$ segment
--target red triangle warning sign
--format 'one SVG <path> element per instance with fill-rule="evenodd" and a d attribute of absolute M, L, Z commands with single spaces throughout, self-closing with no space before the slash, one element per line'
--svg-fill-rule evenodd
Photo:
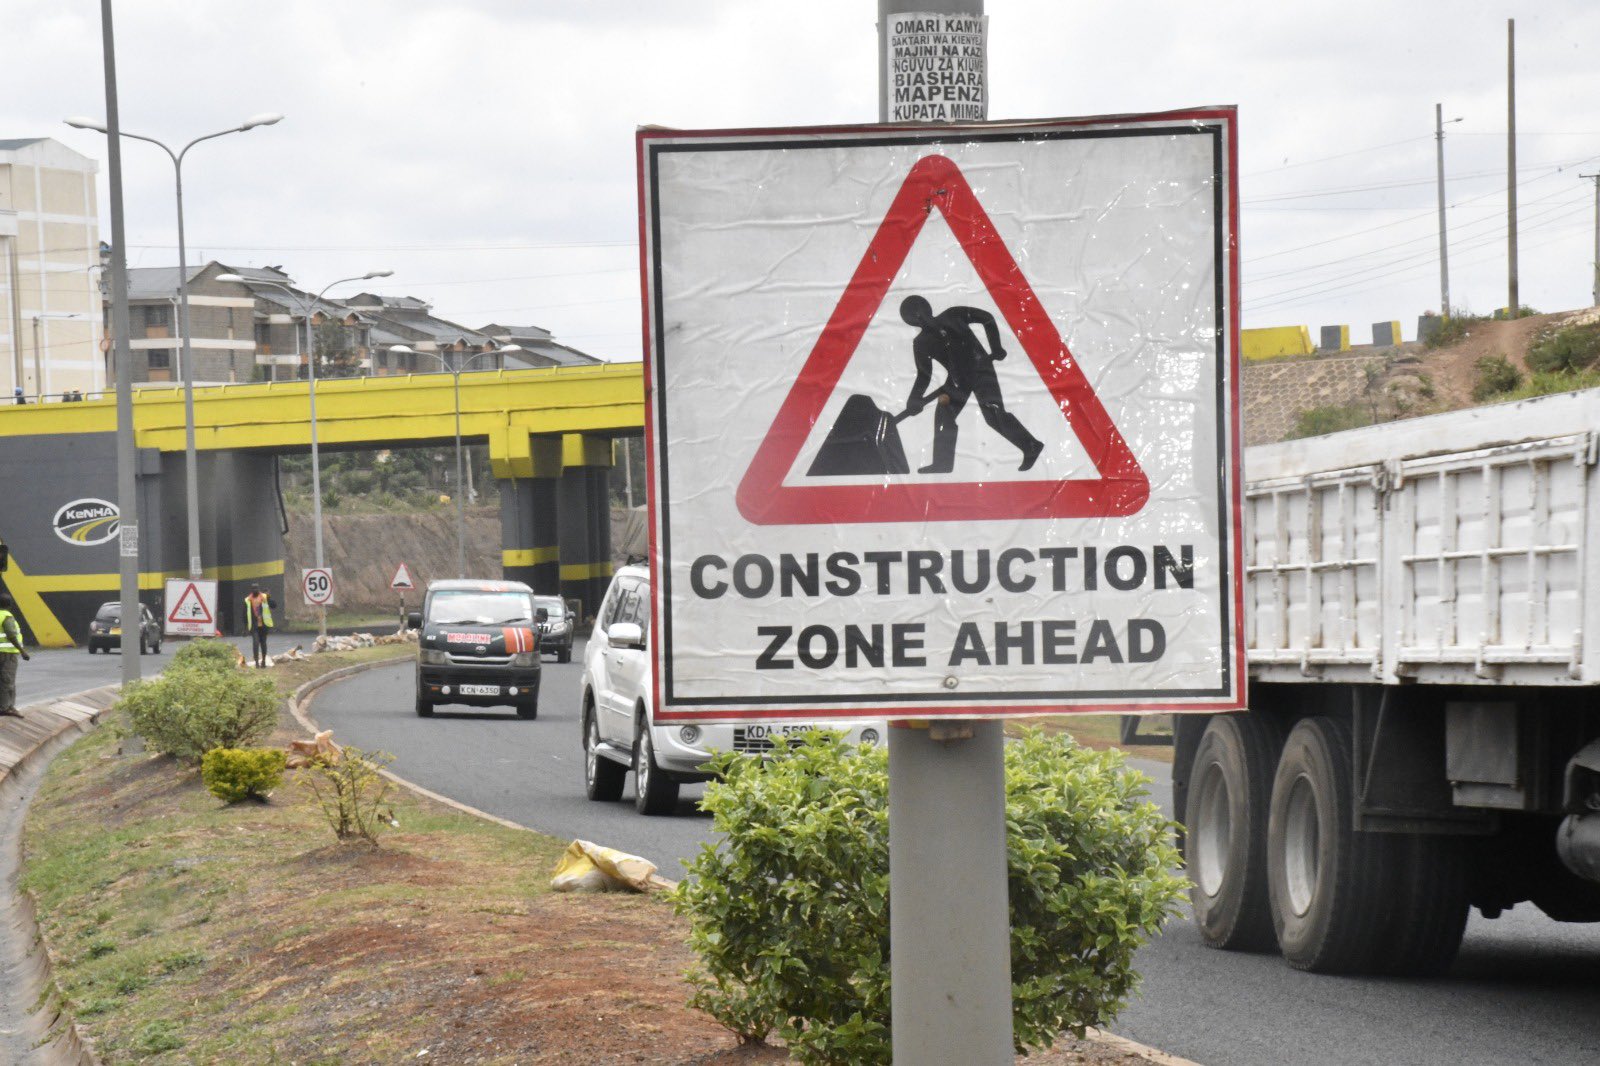
<path fill-rule="evenodd" d="M 735 497 L 742 516 L 758 525 L 1112 517 L 1136 514 L 1149 499 L 1149 480 L 956 164 L 944 156 L 931 155 L 914 163 L 743 477 Z M 929 217 L 938 210 L 1092 463 L 1099 477 L 972 481 L 878 481 L 874 483 L 785 485 L 785 480 Z M 1033 463 L 1025 450 L 1023 470 Z"/>
<path fill-rule="evenodd" d="M 212 611 L 194 582 L 189 582 L 178 598 L 167 620 L 172 623 L 185 623 L 209 625 L 214 624 Z"/>
<path fill-rule="evenodd" d="M 406 563 L 400 562 L 391 580 L 391 588 L 398 590 L 410 590 L 416 588 Z"/>

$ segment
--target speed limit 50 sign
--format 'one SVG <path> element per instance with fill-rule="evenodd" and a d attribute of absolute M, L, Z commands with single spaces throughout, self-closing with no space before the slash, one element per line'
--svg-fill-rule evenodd
<path fill-rule="evenodd" d="M 302 586 L 305 604 L 313 606 L 326 606 L 334 601 L 334 580 L 331 568 L 320 567 L 302 570 Z"/>

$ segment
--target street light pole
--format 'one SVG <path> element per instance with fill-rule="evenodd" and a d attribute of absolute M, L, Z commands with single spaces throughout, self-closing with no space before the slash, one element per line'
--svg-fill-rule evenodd
<path fill-rule="evenodd" d="M 153 144 L 162 149 L 173 163 L 175 174 L 179 264 L 178 287 L 180 310 L 181 375 L 184 389 L 186 433 L 185 454 L 185 485 L 189 576 L 194 579 L 203 576 L 199 532 L 198 498 L 191 337 L 183 203 L 182 162 L 188 151 L 200 142 L 282 121 L 282 114 L 268 113 L 254 116 L 239 126 L 194 138 L 175 154 L 165 143 L 152 137 L 121 131 L 120 136 Z M 106 133 L 105 126 L 89 118 L 75 117 L 64 120 L 70 126 Z"/>
<path fill-rule="evenodd" d="M 1441 300 L 1440 315 L 1447 319 L 1450 314 L 1445 189 L 1444 169 L 1443 134 L 1442 104 L 1436 103 L 1436 151 L 1440 262 Z M 1458 117 L 1448 121 L 1452 123 L 1462 122 L 1462 118 Z"/>
<path fill-rule="evenodd" d="M 458 578 L 466 578 L 466 566 L 464 507 L 463 453 L 461 427 L 460 376 L 465 367 L 460 361 L 452 363 L 437 353 L 422 352 L 405 345 L 396 345 L 389 350 L 396 353 L 432 356 L 439 361 L 442 367 L 453 376 L 456 481 L 453 494 L 455 498 L 458 547 Z M 465 365 L 484 355 L 502 355 L 508 352 L 524 350 L 518 345 L 507 345 L 490 351 L 476 353 L 465 360 Z"/>
<path fill-rule="evenodd" d="M 392 276 L 393 270 L 382 270 L 332 281 L 308 301 L 288 285 L 265 279 L 248 279 L 236 274 L 219 275 L 217 281 L 273 287 L 284 292 L 302 312 L 306 324 L 311 456 L 312 460 L 315 566 L 320 569 L 325 566 L 323 544 L 322 515 L 322 496 L 320 486 L 320 466 L 316 401 L 316 365 L 317 359 L 312 331 L 312 316 L 316 306 L 333 287 L 344 283 Z M 323 606 L 319 611 L 319 636 L 326 637 L 326 610 Z M 299 348 L 299 331 L 295 329 L 296 347 Z"/>

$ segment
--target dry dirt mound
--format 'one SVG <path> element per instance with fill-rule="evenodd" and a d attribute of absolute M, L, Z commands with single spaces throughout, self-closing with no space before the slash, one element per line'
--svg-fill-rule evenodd
<path fill-rule="evenodd" d="M 1434 384 L 1438 410 L 1452 410 L 1474 405 L 1472 391 L 1477 378 L 1476 363 L 1481 358 L 1500 355 L 1525 372 L 1527 352 L 1540 335 L 1549 330 L 1594 320 L 1600 308 L 1540 315 L 1509 321 L 1486 321 L 1475 325 L 1463 340 L 1450 346 L 1420 353 L 1422 371 L 1428 374 Z"/>

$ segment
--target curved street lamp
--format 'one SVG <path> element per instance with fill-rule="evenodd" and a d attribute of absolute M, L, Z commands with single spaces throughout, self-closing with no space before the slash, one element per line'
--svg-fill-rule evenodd
<path fill-rule="evenodd" d="M 386 269 L 332 281 L 313 297 L 306 298 L 290 285 L 266 279 L 248 278 L 232 273 L 219 275 L 215 280 L 252 286 L 267 286 L 281 290 L 302 313 L 306 326 L 307 355 L 310 413 L 310 440 L 313 469 L 313 493 L 315 564 L 319 569 L 324 567 L 322 509 L 316 407 L 316 355 L 311 321 L 316 305 L 330 289 L 341 284 L 391 276 L 394 271 Z M 319 611 L 319 636 L 326 636 L 326 610 L 323 606 Z M 300 333 L 295 329 L 296 356 L 300 354 Z"/>
<path fill-rule="evenodd" d="M 454 365 L 438 353 L 418 350 L 402 344 L 392 346 L 388 351 L 395 353 L 426 356 L 437 360 L 445 371 L 453 374 L 454 396 L 456 481 L 455 488 L 458 549 L 458 578 L 466 578 L 466 566 L 464 508 L 462 499 L 464 490 L 463 455 L 461 428 L 460 375 L 475 360 L 486 355 L 502 355 L 526 350 L 519 345 L 511 344 L 475 353 L 464 360 L 458 360 Z"/>
<path fill-rule="evenodd" d="M 148 142 L 162 149 L 174 164 L 176 189 L 179 263 L 180 338 L 186 422 L 186 474 L 185 478 L 189 576 L 196 579 L 203 575 L 199 541 L 197 470 L 191 349 L 181 163 L 188 151 L 200 142 L 280 122 L 284 116 L 276 113 L 262 113 L 252 117 L 239 126 L 201 136 L 190 141 L 177 152 L 155 138 L 119 130 L 120 137 Z M 107 126 L 91 118 L 75 116 L 63 120 L 71 127 L 107 133 Z"/>

